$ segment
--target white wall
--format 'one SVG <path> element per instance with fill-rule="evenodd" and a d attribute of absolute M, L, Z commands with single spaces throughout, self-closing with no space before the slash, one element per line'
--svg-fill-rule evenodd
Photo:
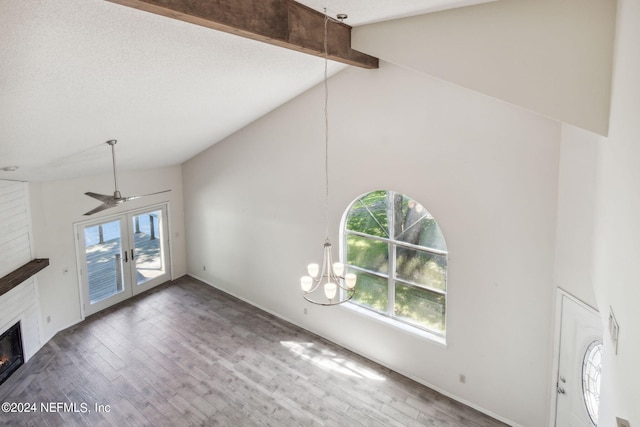
<path fill-rule="evenodd" d="M 33 253 L 32 230 L 29 203 L 29 192 L 27 183 L 0 180 L 0 278 L 14 271 L 34 258 Z M 25 361 L 30 359 L 42 346 L 40 315 L 37 286 L 38 286 L 37 276 L 32 276 L 0 297 L 0 335 L 20 321 Z"/>
<path fill-rule="evenodd" d="M 616 1 L 572 0 L 506 0 L 354 28 L 353 47 L 393 63 L 399 64 L 489 95 L 553 118 L 604 135 L 608 128 L 612 55 Z"/>
<path fill-rule="evenodd" d="M 558 187 L 558 205 L 554 270 L 554 280 L 556 285 L 597 310 L 593 279 L 594 243 L 594 225 L 596 190 L 596 167 L 600 136 L 563 123 L 561 132 L 560 169 Z"/>
<path fill-rule="evenodd" d="M 380 70 L 369 71 L 350 68 L 330 79 L 330 210 L 331 238 L 336 243 L 341 215 L 350 202 L 363 193 L 377 189 L 390 189 L 402 192 L 424 204 L 440 223 L 450 251 L 447 330 L 447 348 L 374 321 L 343 307 L 316 307 L 304 302 L 299 291 L 299 279 L 309 262 L 320 258 L 324 239 L 323 138 L 322 93 L 319 87 L 309 91 L 184 164 L 185 220 L 187 227 L 188 272 L 222 289 L 356 351 L 387 366 L 515 424 L 540 427 L 547 419 L 550 386 L 553 271 L 560 130 L 556 122 L 433 78 L 382 62 Z M 466 374 L 466 385 L 459 382 L 459 374 Z"/>
<path fill-rule="evenodd" d="M 0 180 L 0 277 L 7 275 L 19 267 L 29 262 L 32 258 L 31 225 L 29 207 L 29 197 L 28 187 L 26 183 Z"/>
<path fill-rule="evenodd" d="M 39 286 L 45 342 L 59 331 L 81 320 L 80 300 L 74 234 L 74 223 L 168 201 L 170 226 L 172 234 L 172 273 L 174 278 L 186 274 L 182 188 L 182 166 L 164 168 L 134 172 L 119 171 L 119 188 L 123 195 L 145 194 L 168 189 L 173 191 L 132 201 L 120 208 L 110 209 L 89 217 L 82 215 L 101 203 L 83 194 L 88 191 L 106 194 L 113 194 L 113 175 L 107 175 L 81 178 L 73 180 L 30 183 L 31 205 L 34 229 L 36 256 L 50 258 L 50 265 L 39 274 Z M 50 315 L 51 321 L 46 321 Z"/>
<path fill-rule="evenodd" d="M 601 393 L 599 425 L 606 427 L 615 426 L 615 416 L 627 418 L 632 427 L 640 426 L 640 367 L 640 311 L 637 306 L 640 299 L 640 219 L 640 83 L 640 56 L 637 51 L 640 38 L 640 3 L 636 0 L 618 0 L 618 9 L 612 97 L 611 122 L 609 137 L 600 144 L 596 221 L 596 238 L 595 269 L 596 296 L 605 324 L 610 306 L 613 310 L 620 326 L 620 339 L 616 356 L 606 329 Z"/>

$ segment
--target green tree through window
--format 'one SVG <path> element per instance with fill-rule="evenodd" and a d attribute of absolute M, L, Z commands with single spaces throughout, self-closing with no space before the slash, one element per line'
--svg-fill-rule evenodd
<path fill-rule="evenodd" d="M 343 238 L 345 261 L 348 270 L 358 275 L 357 289 L 352 302 L 382 314 L 444 336 L 445 332 L 447 262 L 446 243 L 437 222 L 421 204 L 403 194 L 391 191 L 380 190 L 366 194 L 355 201 L 347 211 L 344 223 Z"/>

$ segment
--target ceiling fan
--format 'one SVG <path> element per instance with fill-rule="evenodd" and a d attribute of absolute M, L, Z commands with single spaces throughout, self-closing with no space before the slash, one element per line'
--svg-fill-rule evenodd
<path fill-rule="evenodd" d="M 101 205 L 85 213 L 84 216 L 92 215 L 98 212 L 121 205 L 128 201 L 152 195 L 168 192 L 172 190 L 166 190 L 158 192 L 135 196 L 122 197 L 118 187 L 116 168 L 115 147 L 117 140 L 108 140 L 106 143 L 111 146 L 113 163 L 113 167 L 115 190 L 113 195 L 106 195 L 90 192 L 86 192 L 85 195 L 92 197 L 102 202 Z"/>

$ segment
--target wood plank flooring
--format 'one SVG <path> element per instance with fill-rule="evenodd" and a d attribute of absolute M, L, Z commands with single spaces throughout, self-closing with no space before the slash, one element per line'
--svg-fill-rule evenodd
<path fill-rule="evenodd" d="M 1 426 L 299 426 L 442 426 L 495 427 L 503 424 L 398 374 L 238 300 L 192 278 L 185 276 L 88 318 L 80 324 L 59 333 L 0 387 L 0 402 L 35 403 L 36 411 L 29 413 L 0 413 Z"/>

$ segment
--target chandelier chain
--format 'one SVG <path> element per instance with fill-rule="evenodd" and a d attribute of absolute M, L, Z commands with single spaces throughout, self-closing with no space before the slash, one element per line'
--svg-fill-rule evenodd
<path fill-rule="evenodd" d="M 329 141 L 328 130 L 329 130 L 328 107 L 328 29 L 328 20 L 329 20 L 325 7 L 324 10 L 324 42 L 323 40 L 324 48 L 324 109 L 325 141 L 325 220 L 326 228 L 325 232 L 327 242 L 329 239 L 329 151 L 328 153 Z"/>
<path fill-rule="evenodd" d="M 324 8 L 324 90 L 325 162 L 325 214 L 326 236 L 322 264 L 308 264 L 307 269 L 308 275 L 302 276 L 300 282 L 304 299 L 314 304 L 326 306 L 340 304 L 350 300 L 354 296 L 357 274 L 350 272 L 345 274 L 345 265 L 340 262 L 333 262 L 331 244 L 329 238 L 329 129 L 328 106 L 328 26 L 329 18 Z"/>

